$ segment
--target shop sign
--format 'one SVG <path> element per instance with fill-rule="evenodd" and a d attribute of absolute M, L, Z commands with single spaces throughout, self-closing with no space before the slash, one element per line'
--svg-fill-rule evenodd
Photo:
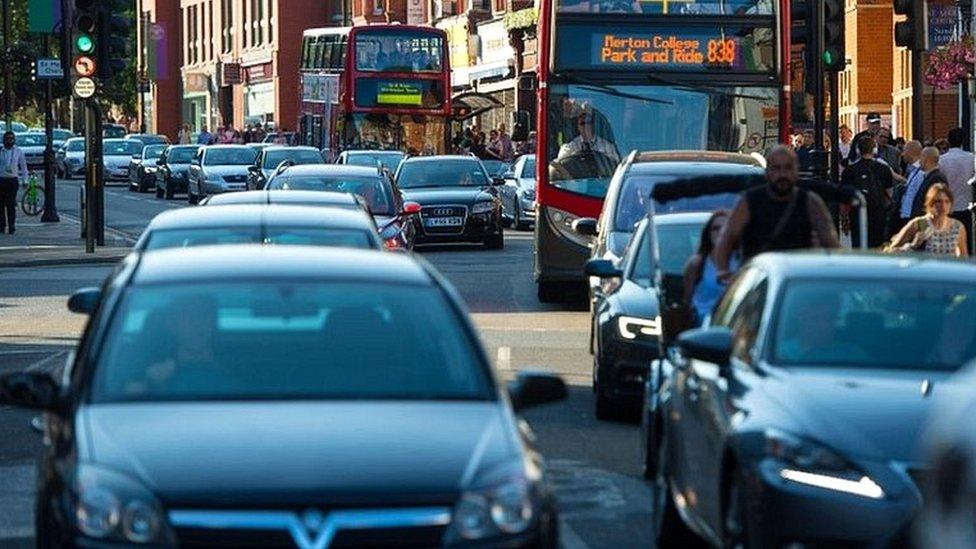
<path fill-rule="evenodd" d="M 245 67 L 244 69 L 246 76 L 247 82 L 251 83 L 271 80 L 273 77 L 272 63 L 271 62 Z"/>
<path fill-rule="evenodd" d="M 477 31 L 480 44 L 479 61 L 483 64 L 498 62 L 506 62 L 514 58 L 515 53 L 509 42 L 509 35 L 504 26 L 504 20 L 498 20 L 479 25 Z"/>
<path fill-rule="evenodd" d="M 220 77 L 221 75 L 221 85 L 222 87 L 234 85 L 242 83 L 241 70 L 241 65 L 238 63 L 223 63 L 221 66 Z"/>

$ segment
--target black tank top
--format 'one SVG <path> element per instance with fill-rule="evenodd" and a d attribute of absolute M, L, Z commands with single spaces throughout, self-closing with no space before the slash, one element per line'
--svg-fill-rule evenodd
<path fill-rule="evenodd" d="M 766 184 L 748 190 L 745 194 L 749 210 L 749 221 L 744 229 L 742 240 L 742 252 L 745 260 L 766 251 L 801 249 L 810 248 L 812 225 L 809 218 L 807 202 L 808 198 L 806 190 L 797 188 L 796 202 L 789 219 L 775 240 L 771 241 L 774 231 L 790 202 L 774 200 L 770 196 Z"/>

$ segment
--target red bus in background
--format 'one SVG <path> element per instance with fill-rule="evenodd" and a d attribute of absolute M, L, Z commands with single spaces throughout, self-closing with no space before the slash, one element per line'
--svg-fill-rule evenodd
<path fill-rule="evenodd" d="M 344 150 L 360 149 L 399 150 L 411 154 L 440 154 L 448 151 L 451 109 L 450 92 L 450 69 L 446 33 L 441 29 L 392 24 L 339 28 L 308 29 L 304 32 L 300 70 L 302 82 L 302 107 L 298 126 L 302 143 L 320 148 L 332 159 Z"/>
<path fill-rule="evenodd" d="M 760 153 L 777 143 L 788 141 L 790 31 L 789 0 L 541 0 L 538 34 L 540 50 L 537 122 L 537 211 L 534 272 L 540 301 L 557 301 L 566 290 L 584 283 L 583 265 L 590 255 L 590 239 L 574 232 L 571 223 L 580 217 L 598 217 L 612 176 L 620 162 L 632 151 L 703 150 Z"/>

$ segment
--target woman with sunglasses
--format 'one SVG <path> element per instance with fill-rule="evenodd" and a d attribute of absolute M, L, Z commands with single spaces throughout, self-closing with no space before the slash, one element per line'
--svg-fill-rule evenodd
<path fill-rule="evenodd" d="M 926 214 L 910 220 L 892 240 L 887 251 L 916 251 L 935 254 L 963 257 L 968 255 L 966 235 L 962 222 L 950 217 L 953 203 L 953 194 L 945 183 L 938 183 L 931 186 L 926 193 L 925 198 Z"/>
<path fill-rule="evenodd" d="M 725 286 L 719 281 L 713 252 L 730 214 L 728 210 L 720 209 L 713 213 L 703 228 L 697 251 L 687 262 L 684 269 L 683 286 L 683 295 L 686 307 L 691 313 L 694 327 L 700 326 L 706 316 L 710 314 L 714 306 L 725 290 Z M 729 269 L 734 272 L 738 267 L 738 257 L 732 257 L 729 262 Z"/>

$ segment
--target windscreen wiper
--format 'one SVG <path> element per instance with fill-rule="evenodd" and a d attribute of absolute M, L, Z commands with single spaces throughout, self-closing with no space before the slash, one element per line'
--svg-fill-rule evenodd
<path fill-rule="evenodd" d="M 673 105 L 673 101 L 658 99 L 637 94 L 633 94 L 621 91 L 611 86 L 587 79 L 572 75 L 561 75 L 566 79 L 575 83 L 590 91 L 596 91 L 623 98 L 661 104 Z"/>

